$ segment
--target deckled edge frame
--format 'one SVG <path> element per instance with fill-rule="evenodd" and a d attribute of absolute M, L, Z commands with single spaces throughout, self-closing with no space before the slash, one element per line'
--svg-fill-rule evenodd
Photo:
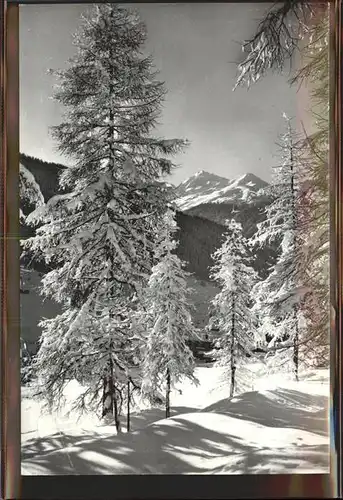
<path fill-rule="evenodd" d="M 5 499 L 54 497 L 54 488 L 48 486 L 65 480 L 65 492 L 62 498 L 72 498 L 68 492 L 68 481 L 72 478 L 53 476 L 45 479 L 45 491 L 51 490 L 48 496 L 25 490 L 30 483 L 30 477 L 26 477 L 21 492 L 20 455 L 20 356 L 19 233 L 19 194 L 18 189 L 19 157 L 19 6 L 16 2 L 0 0 L 1 11 L 0 16 L 1 33 L 0 38 L 1 59 L 0 76 L 1 94 L 0 189 L 0 232 L 1 338 L 0 349 L 1 387 L 0 401 L 1 407 L 0 461 L 1 465 L 0 496 Z M 334 0 L 330 5 L 331 26 L 330 41 L 330 156 L 331 272 L 331 368 L 331 475 L 312 475 L 226 476 L 226 488 L 231 491 L 227 497 L 239 497 L 239 482 L 252 483 L 251 492 L 256 497 L 336 497 L 342 495 L 342 316 L 343 233 L 342 228 L 342 136 L 341 132 L 342 118 L 342 8 L 340 0 Z M 101 476 L 83 476 L 73 480 L 74 492 L 76 479 L 83 483 L 106 481 Z M 218 497 L 214 476 L 211 480 L 212 498 Z M 182 489 L 174 498 L 187 498 L 187 490 Z M 115 478 L 107 476 L 106 480 L 112 479 L 114 488 L 107 492 L 111 498 L 115 490 Z M 139 486 L 141 482 L 137 476 L 137 498 L 143 498 Z M 154 482 L 157 476 L 145 476 L 146 481 Z M 187 483 L 185 476 L 178 476 L 184 487 Z M 134 483 L 133 476 L 127 476 L 128 483 Z M 35 477 L 34 481 L 38 488 L 40 477 Z M 127 498 L 134 497 L 129 487 Z M 234 487 L 235 493 L 233 496 L 230 482 Z M 144 497 L 149 498 L 150 487 Z M 157 494 L 155 498 L 163 498 L 163 494 Z M 21 3 L 39 3 L 25 0 Z M 158 482 L 163 484 L 163 475 Z M 40 3 L 60 3 L 50 1 Z M 102 493 L 101 497 L 105 498 L 107 494 Z M 178 481 L 174 475 L 174 484 Z"/>
<path fill-rule="evenodd" d="M 10 498 L 19 498 L 20 474 L 20 362 L 19 267 L 19 200 L 18 185 L 19 163 L 19 54 L 18 40 L 19 30 L 18 5 L 8 5 L 7 1 L 1 0 L 1 7 L 1 127 L 1 163 L 0 186 L 1 207 L 0 212 L 1 221 L 0 266 L 1 294 L 1 410 L 1 497 L 5 499 Z"/>

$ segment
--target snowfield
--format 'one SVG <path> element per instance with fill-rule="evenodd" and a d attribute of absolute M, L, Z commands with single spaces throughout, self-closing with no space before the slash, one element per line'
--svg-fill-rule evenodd
<path fill-rule="evenodd" d="M 226 203 L 234 201 L 237 202 L 248 201 L 254 199 L 258 190 L 265 187 L 269 184 L 253 174 L 248 173 L 234 180 L 230 180 L 204 171 L 200 171 L 195 174 L 181 183 L 176 190 L 177 196 L 175 203 L 179 210 L 186 211 L 198 205 L 212 203 Z"/>
<path fill-rule="evenodd" d="M 297 383 L 287 379 L 287 375 L 260 378 L 255 382 L 254 390 L 227 399 L 228 388 L 220 382 L 220 369 L 208 366 L 199 366 L 195 371 L 201 385 L 182 384 L 172 395 L 172 417 L 166 420 L 162 409 L 145 409 L 132 415 L 131 422 L 132 432 L 116 435 L 114 426 L 104 425 L 94 416 L 83 416 L 78 421 L 66 415 L 68 404 L 64 413 L 52 415 L 41 414 L 40 403 L 29 398 L 29 389 L 22 389 L 22 475 L 91 474 L 248 474 L 267 473 L 329 473 L 329 430 L 328 419 L 329 375 L 326 370 L 315 370 L 302 374 L 302 381 Z M 76 394 L 78 388 L 76 383 L 71 383 L 66 398 Z"/>

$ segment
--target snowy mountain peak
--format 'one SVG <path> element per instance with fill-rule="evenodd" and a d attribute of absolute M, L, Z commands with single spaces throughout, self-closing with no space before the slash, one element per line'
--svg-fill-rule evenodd
<path fill-rule="evenodd" d="M 247 173 L 239 178 L 238 180 L 237 178 L 237 183 L 240 185 L 246 185 L 251 187 L 256 186 L 258 186 L 258 189 L 267 185 L 267 183 L 263 181 L 255 175 L 251 173 Z M 262 182 L 263 186 L 260 186 Z"/>
<path fill-rule="evenodd" d="M 201 170 L 199 171 L 198 171 L 190 177 L 184 181 L 179 185 L 183 185 L 187 183 L 192 182 L 201 178 L 202 180 L 206 180 L 210 179 L 214 181 L 216 180 L 221 181 L 225 181 L 226 184 L 230 182 L 228 179 L 206 171 L 202 170 Z"/>
<path fill-rule="evenodd" d="M 227 179 L 202 170 L 195 173 L 195 174 L 184 181 L 177 187 L 177 196 L 180 197 L 186 196 L 190 193 L 209 194 L 216 190 L 220 189 L 229 185 L 230 181 Z"/>
<path fill-rule="evenodd" d="M 265 187 L 269 184 L 250 172 L 245 174 L 234 180 L 230 180 L 205 171 L 201 170 L 181 183 L 176 189 L 177 197 L 175 203 L 180 210 L 187 210 L 201 204 L 210 203 L 228 203 L 232 201 L 238 202 L 243 201 L 248 202 L 252 200 L 260 189 Z"/>

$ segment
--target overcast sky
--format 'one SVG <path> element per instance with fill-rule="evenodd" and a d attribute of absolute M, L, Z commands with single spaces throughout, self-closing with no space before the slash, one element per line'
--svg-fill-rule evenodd
<path fill-rule="evenodd" d="M 176 159 L 180 166 L 170 181 L 177 184 L 201 169 L 232 179 L 249 171 L 266 180 L 270 180 L 270 167 L 277 162 L 275 141 L 284 130 L 282 115 L 284 111 L 290 116 L 301 118 L 304 112 L 304 93 L 300 94 L 286 82 L 289 75 L 272 74 L 266 77 L 250 89 L 240 88 L 232 92 L 236 75 L 236 62 L 242 57 L 239 42 L 251 36 L 269 4 L 210 3 L 196 4 L 136 4 L 137 8 L 148 29 L 147 50 L 153 54 L 156 67 L 160 70 L 160 79 L 164 81 L 168 92 L 157 134 L 170 138 L 180 137 L 189 139 L 192 145 Z M 66 163 L 67 159 L 56 153 L 56 145 L 49 135 L 49 126 L 60 123 L 62 107 L 51 99 L 54 78 L 47 74 L 47 69 L 65 68 L 67 59 L 74 54 L 71 35 L 80 24 L 80 14 L 91 7 L 80 4 L 70 5 L 61 4 L 57 5 L 28 5 L 20 7 L 20 141 L 22 152 L 45 160 Z"/>

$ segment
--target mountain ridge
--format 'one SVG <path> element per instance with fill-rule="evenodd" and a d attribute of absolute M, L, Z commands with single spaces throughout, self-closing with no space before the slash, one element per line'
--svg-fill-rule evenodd
<path fill-rule="evenodd" d="M 237 178 L 232 180 L 201 170 L 181 183 L 175 190 L 176 196 L 174 202 L 178 209 L 185 211 L 189 210 L 199 205 L 216 203 L 224 203 L 233 202 L 237 203 L 244 202 L 250 202 L 256 199 L 260 190 L 264 189 L 270 184 L 251 173 L 246 173 Z"/>

